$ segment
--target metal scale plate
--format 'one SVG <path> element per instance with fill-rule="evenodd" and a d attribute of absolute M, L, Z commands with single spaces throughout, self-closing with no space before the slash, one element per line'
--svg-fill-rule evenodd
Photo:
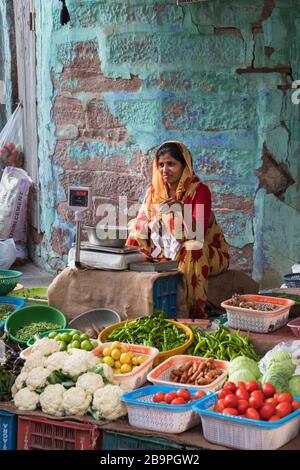
<path fill-rule="evenodd" d="M 120 254 L 136 253 L 139 251 L 138 247 L 125 247 L 123 248 L 109 247 L 94 245 L 88 242 L 81 242 L 81 248 L 82 250 L 86 250 L 100 252 L 107 252 L 111 253 Z"/>

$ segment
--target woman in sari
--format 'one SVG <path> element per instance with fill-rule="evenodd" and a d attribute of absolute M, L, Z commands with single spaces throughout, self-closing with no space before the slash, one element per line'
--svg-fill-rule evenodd
<path fill-rule="evenodd" d="M 130 233 L 127 242 L 127 246 L 139 246 L 140 250 L 148 257 L 177 259 L 178 269 L 185 277 L 187 288 L 187 304 L 190 318 L 204 318 L 207 299 L 208 277 L 216 275 L 228 269 L 229 264 L 228 245 L 211 209 L 211 194 L 209 188 L 200 181 L 193 171 L 192 157 L 188 149 L 182 143 L 170 141 L 162 144 L 157 150 L 153 164 L 152 184 L 148 189 L 143 203 L 137 218 L 130 222 Z M 185 216 L 187 208 L 191 210 L 190 225 L 186 221 Z M 202 241 L 198 235 L 199 223 L 202 228 Z"/>

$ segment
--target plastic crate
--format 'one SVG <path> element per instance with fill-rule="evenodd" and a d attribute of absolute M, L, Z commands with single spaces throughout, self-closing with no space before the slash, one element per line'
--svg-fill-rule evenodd
<path fill-rule="evenodd" d="M 0 305 L 3 304 L 9 305 L 15 309 L 11 312 L 11 314 L 16 311 L 20 309 L 25 306 L 25 302 L 23 299 L 12 297 L 0 297 Z M 6 320 L 1 321 L 0 319 L 0 328 L 3 328 Z"/>
<path fill-rule="evenodd" d="M 225 415 L 212 411 L 212 409 L 218 399 L 217 394 L 211 394 L 210 396 L 204 397 L 202 401 L 195 404 L 194 407 L 201 416 L 202 425 L 204 437 L 210 442 L 232 448 L 247 450 L 274 450 L 281 447 L 294 438 L 298 434 L 300 422 L 300 409 L 281 419 L 273 422 L 261 421 L 233 416 Z M 295 400 L 300 401 L 300 398 L 294 398 Z"/>
<path fill-rule="evenodd" d="M 89 423 L 78 423 L 70 421 L 57 421 L 41 417 L 29 416 L 18 417 L 18 429 L 17 450 L 96 450 L 100 449 L 100 432 L 96 427 Z"/>
<path fill-rule="evenodd" d="M 175 274 L 177 275 L 172 275 L 158 278 L 153 285 L 153 304 L 155 309 L 160 309 L 166 311 L 167 318 L 171 318 L 176 319 L 177 290 L 179 279 L 179 274 Z"/>
<path fill-rule="evenodd" d="M 300 286 L 300 273 L 291 273 L 283 276 L 283 279 L 285 283 L 288 288 L 299 288 Z"/>
<path fill-rule="evenodd" d="M 0 410 L 0 450 L 15 450 L 17 441 L 17 417 L 16 415 L 6 411 Z"/>
<path fill-rule="evenodd" d="M 129 424 L 134 427 L 161 432 L 176 433 L 180 433 L 200 423 L 200 415 L 194 411 L 194 405 L 204 399 L 203 397 L 185 404 L 177 405 L 173 405 L 160 402 L 153 402 L 152 399 L 156 393 L 161 391 L 165 393 L 178 390 L 179 386 L 166 386 L 162 385 L 158 386 L 153 385 L 144 387 L 128 393 L 123 394 L 121 398 L 125 403 L 127 407 Z M 190 392 L 193 397 L 197 390 L 186 387 Z M 208 391 L 204 391 L 205 395 L 212 394 Z"/>
<path fill-rule="evenodd" d="M 196 447 L 183 446 L 177 443 L 165 439 L 145 437 L 128 434 L 109 431 L 103 431 L 102 440 L 102 450 L 169 450 L 175 450 L 179 449 L 184 450 L 200 450 L 200 448 Z"/>

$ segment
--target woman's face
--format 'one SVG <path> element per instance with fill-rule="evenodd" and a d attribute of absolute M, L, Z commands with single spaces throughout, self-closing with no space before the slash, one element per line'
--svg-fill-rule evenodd
<path fill-rule="evenodd" d="M 166 184 L 173 185 L 179 182 L 185 166 L 180 162 L 171 156 L 170 153 L 166 153 L 158 158 L 158 168 L 163 179 Z"/>

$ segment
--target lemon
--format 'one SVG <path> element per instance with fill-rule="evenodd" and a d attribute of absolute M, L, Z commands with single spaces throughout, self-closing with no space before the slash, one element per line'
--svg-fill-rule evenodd
<path fill-rule="evenodd" d="M 121 364 L 130 364 L 131 360 L 131 359 L 130 355 L 126 352 L 127 353 L 122 353 L 120 357 L 120 360 Z"/>
<path fill-rule="evenodd" d="M 114 374 L 121 374 L 122 372 L 121 373 L 121 368 L 117 368 L 115 369 L 114 370 Z"/>
<path fill-rule="evenodd" d="M 132 369 L 133 372 L 135 370 L 138 369 L 138 366 L 134 366 Z"/>
<path fill-rule="evenodd" d="M 130 365 L 128 364 L 122 364 L 121 369 L 121 373 L 128 373 L 132 371 L 130 370 L 132 370 Z"/>
<path fill-rule="evenodd" d="M 133 366 L 138 366 L 139 365 L 138 358 L 137 357 L 133 357 L 131 363 L 132 361 Z"/>
<path fill-rule="evenodd" d="M 112 349 L 111 353 L 111 357 L 115 360 L 118 360 L 119 359 L 121 355 L 121 351 L 118 349 Z"/>
<path fill-rule="evenodd" d="M 114 368 L 120 369 L 122 364 L 121 363 L 120 361 L 115 361 L 114 366 L 116 367 Z"/>
<path fill-rule="evenodd" d="M 121 347 L 121 343 L 119 341 L 115 341 L 111 344 L 111 349 L 113 350 L 122 348 Z"/>
<path fill-rule="evenodd" d="M 128 351 L 128 349 L 126 345 L 122 344 L 121 343 L 121 348 L 120 348 L 122 353 L 127 353 Z"/>
<path fill-rule="evenodd" d="M 99 358 L 99 362 L 102 363 L 104 363 L 104 358 L 100 357 L 102 358 Z"/>
<path fill-rule="evenodd" d="M 109 366 L 112 367 L 114 366 L 114 362 L 113 358 L 109 356 L 106 356 L 103 358 L 103 362 Z"/>
<path fill-rule="evenodd" d="M 106 346 L 103 350 L 103 356 L 111 356 L 111 348 L 107 347 Z"/>
<path fill-rule="evenodd" d="M 140 356 L 136 359 L 138 359 L 138 364 L 143 364 L 147 359 L 147 358 L 143 356 Z"/>

